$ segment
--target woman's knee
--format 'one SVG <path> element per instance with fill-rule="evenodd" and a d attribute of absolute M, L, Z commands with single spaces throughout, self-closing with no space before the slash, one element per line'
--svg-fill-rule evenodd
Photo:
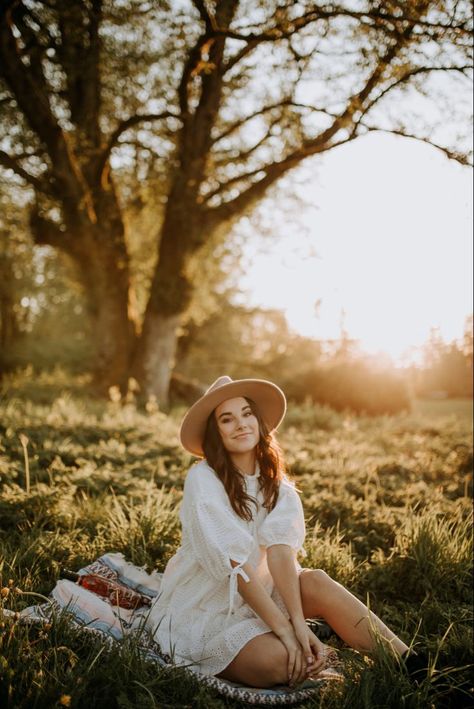
<path fill-rule="evenodd" d="M 302 581 L 305 582 L 312 587 L 318 589 L 323 588 L 335 583 L 331 577 L 322 569 L 312 569 L 305 571 L 302 575 Z"/>
<path fill-rule="evenodd" d="M 286 684 L 288 680 L 288 657 L 286 649 L 279 639 L 271 633 L 267 633 L 250 641 L 230 664 L 219 676 L 232 681 L 244 683 L 253 686 L 265 688 L 280 684 Z"/>
<path fill-rule="evenodd" d="M 279 684 L 286 684 L 288 681 L 288 654 L 283 644 L 279 642 L 272 645 L 271 650 L 266 654 L 265 658 L 261 658 L 262 665 L 260 670 L 262 674 L 262 679 L 265 683 L 265 686 L 273 686 Z"/>
<path fill-rule="evenodd" d="M 314 617 L 324 615 L 326 605 L 329 598 L 334 594 L 336 583 L 326 572 L 321 569 L 307 569 L 300 576 L 300 585 L 304 612 L 307 617 Z"/>

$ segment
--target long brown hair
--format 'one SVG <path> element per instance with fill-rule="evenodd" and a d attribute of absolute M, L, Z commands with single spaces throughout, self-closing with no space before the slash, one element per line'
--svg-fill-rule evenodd
<path fill-rule="evenodd" d="M 218 427 L 214 411 L 208 418 L 202 447 L 207 461 L 222 482 L 227 493 L 233 509 L 241 518 L 249 521 L 253 518 L 252 509 L 252 503 L 256 504 L 255 500 L 245 492 L 244 483 L 244 475 L 237 469 L 223 443 Z M 277 501 L 280 482 L 285 472 L 285 465 L 283 455 L 275 437 L 269 430 L 254 401 L 245 397 L 258 422 L 260 436 L 256 449 L 256 456 L 260 469 L 260 477 L 259 482 L 264 498 L 264 505 L 269 511 L 273 509 Z"/>

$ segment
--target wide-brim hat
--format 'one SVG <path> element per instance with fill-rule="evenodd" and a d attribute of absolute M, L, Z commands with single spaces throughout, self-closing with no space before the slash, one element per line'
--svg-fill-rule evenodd
<path fill-rule="evenodd" d="M 213 383 L 201 398 L 193 404 L 186 414 L 182 422 L 180 430 L 180 439 L 184 448 L 196 456 L 204 456 L 202 446 L 208 418 L 217 406 L 230 398 L 243 397 L 252 399 L 257 406 L 259 411 L 269 430 L 273 431 L 279 426 L 285 414 L 286 408 L 286 399 L 282 390 L 276 385 L 269 381 L 257 379 L 249 379 L 233 380 L 227 376 L 222 376 Z"/>

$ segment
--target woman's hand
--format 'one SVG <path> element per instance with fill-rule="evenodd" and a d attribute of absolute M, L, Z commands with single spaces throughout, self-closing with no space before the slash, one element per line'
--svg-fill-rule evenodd
<path fill-rule="evenodd" d="M 279 638 L 286 648 L 288 655 L 288 682 L 291 687 L 303 681 L 307 675 L 307 669 L 303 649 L 297 638 L 293 627 L 290 625 L 277 634 Z"/>
<path fill-rule="evenodd" d="M 304 618 L 293 621 L 293 627 L 295 635 L 304 654 L 304 663 L 306 667 L 306 676 L 320 672 L 326 666 L 327 657 L 331 650 L 331 648 L 320 641 L 307 625 Z"/>

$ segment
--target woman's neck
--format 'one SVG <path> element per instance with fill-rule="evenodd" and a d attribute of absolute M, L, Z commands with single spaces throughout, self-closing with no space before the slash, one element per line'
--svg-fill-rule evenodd
<path fill-rule="evenodd" d="M 256 457 L 255 450 L 254 450 L 243 453 L 232 453 L 230 456 L 234 464 L 242 474 L 252 476 L 255 474 L 255 469 Z"/>

